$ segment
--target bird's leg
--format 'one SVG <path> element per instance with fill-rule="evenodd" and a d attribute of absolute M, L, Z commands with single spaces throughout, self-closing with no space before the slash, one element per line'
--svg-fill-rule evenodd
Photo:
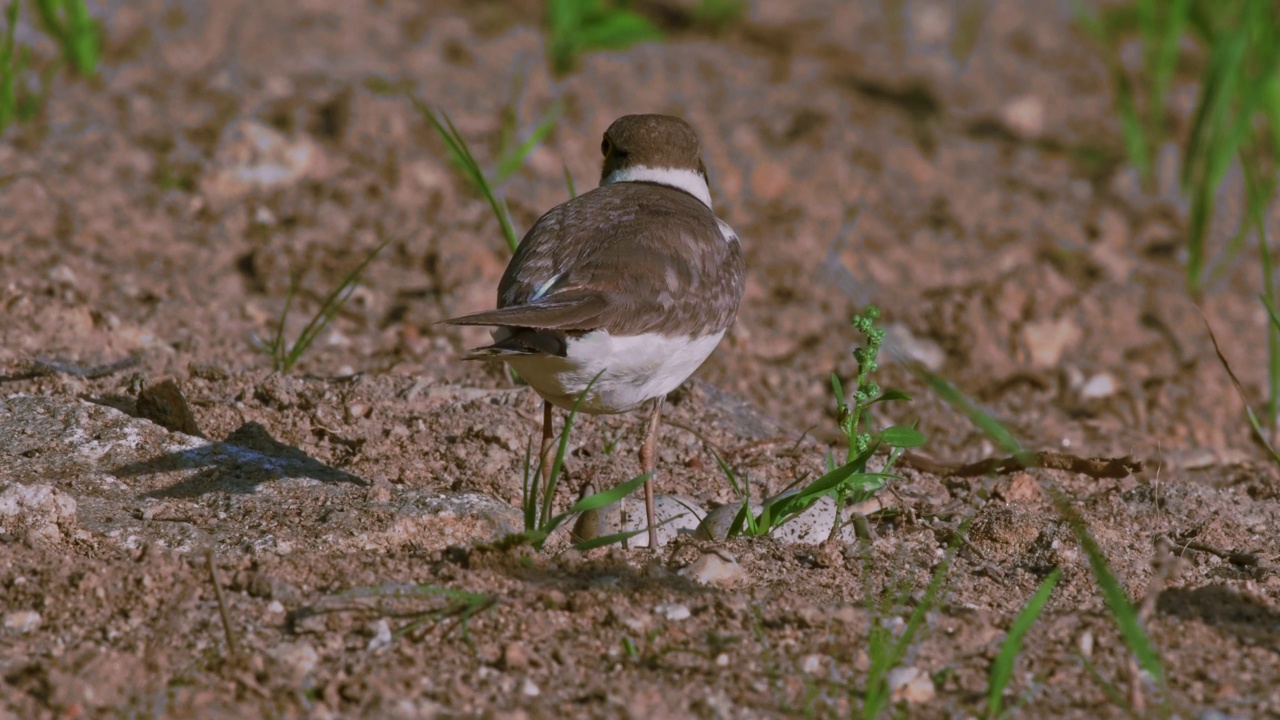
<path fill-rule="evenodd" d="M 642 473 L 652 473 L 656 467 L 660 419 L 664 398 L 660 397 L 653 401 L 648 419 L 644 440 L 640 448 L 640 461 Z M 648 530 L 649 548 L 656 551 L 658 545 L 657 540 L 657 527 L 655 514 L 654 477 L 650 476 L 644 483 L 645 505 Z"/>
<path fill-rule="evenodd" d="M 554 435 L 552 430 L 553 420 L 553 407 L 550 402 L 544 401 L 543 406 L 543 426 L 540 451 L 541 470 L 544 491 L 549 485 L 551 479 L 552 467 L 554 460 Z"/>

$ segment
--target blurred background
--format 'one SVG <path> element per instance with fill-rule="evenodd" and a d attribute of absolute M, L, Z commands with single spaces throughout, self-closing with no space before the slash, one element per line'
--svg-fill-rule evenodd
<path fill-rule="evenodd" d="M 432 696 L 463 713 L 518 702 L 643 715 L 678 705 L 690 713 L 713 673 L 727 699 L 696 706 L 705 717 L 735 705 L 773 708 L 780 715 L 822 697 L 831 714 L 847 713 L 866 659 L 826 632 L 796 633 L 867 614 L 849 597 L 924 586 L 962 514 L 987 500 L 972 538 L 987 554 L 956 575 L 933 645 L 914 658 L 930 709 L 976 712 L 997 640 L 1049 567 L 1066 567 L 1051 643 L 1040 643 L 1035 677 L 1068 686 L 1036 709 L 1052 716 L 1141 715 L 1124 707 L 1076 659 L 1090 654 L 1141 702 L 1137 673 L 1114 634 L 1080 555 L 1030 476 L 958 478 L 914 471 L 876 522 L 883 534 L 873 562 L 764 544 L 736 545 L 752 579 L 742 601 L 689 591 L 675 576 L 580 557 L 459 562 L 450 532 L 472 514 L 417 510 L 426 493 L 484 493 L 483 522 L 512 513 L 520 500 L 523 462 L 537 403 L 498 366 L 460 362 L 464 349 L 483 343 L 484 330 L 443 328 L 440 319 L 492 306 L 498 281 L 518 239 L 543 211 L 598 184 L 600 133 L 620 114 L 659 111 L 690 120 L 702 137 L 717 212 L 741 237 L 748 260 L 748 286 L 738 322 L 698 377 L 672 401 L 662 489 L 725 504 L 736 499 L 709 450 L 717 445 L 770 494 L 825 469 L 822 449 L 845 441 L 829 375 L 852 387 L 853 314 L 878 305 L 887 331 L 879 383 L 914 395 L 876 420 L 914 423 L 930 438 L 920 453 L 951 464 L 1003 454 L 907 368 L 924 367 L 958 386 L 1033 449 L 1148 460 L 1146 475 L 1108 480 L 1061 473 L 1164 651 L 1180 708 L 1236 703 L 1243 714 L 1274 699 L 1276 469 L 1249 463 L 1274 455 L 1280 372 L 1273 247 L 1276 148 L 1280 147 L 1280 44 L 1276 3 L 1251 0 L 0 0 L 0 389 L 82 418 L 106 405 L 142 415 L 140 390 L 157 378 L 177 377 L 203 434 L 238 455 L 195 455 L 131 425 L 120 471 L 96 455 L 71 470 L 57 463 L 99 434 L 74 435 L 66 450 L 6 454 L 0 470 L 81 497 L 82 525 L 67 542 L 94 550 L 26 549 L 0 530 L 0 562 L 30 657 L 54 658 L 3 675 L 28 709 L 131 708 L 117 688 L 150 686 L 200 708 L 205 690 L 239 688 L 291 712 L 316 707 L 383 716 L 382 698 Z M 378 654 L 391 643 L 386 617 L 379 626 L 355 614 L 301 631 L 285 627 L 284 612 L 358 584 L 419 579 L 494 595 L 432 595 L 498 609 L 475 620 L 481 649 L 454 636 Z M 581 418 L 569 476 L 617 481 L 632 476 L 634 418 Z M 140 551 L 138 537 L 185 549 L 217 546 L 239 564 L 225 569 L 254 673 L 223 663 L 207 585 L 220 586 L 211 561 Z M 1161 594 L 1153 529 L 1197 546 L 1200 586 Z M 85 638 L 120 639 L 98 666 L 62 654 Z M 700 630 L 654 631 L 657 600 Z M 92 670 L 98 701 L 56 695 Z"/>

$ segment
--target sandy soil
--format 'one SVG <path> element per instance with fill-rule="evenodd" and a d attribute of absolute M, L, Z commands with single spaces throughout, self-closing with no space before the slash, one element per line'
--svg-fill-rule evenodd
<path fill-rule="evenodd" d="M 900 632 L 966 517 L 973 523 L 919 636 L 893 677 L 898 712 L 911 717 L 972 717 L 983 712 L 989 668 L 1015 615 L 1053 567 L 1064 575 L 1020 657 L 1007 701 L 1025 717 L 1119 717 L 1160 713 L 1161 697 L 1134 669 L 1079 547 L 1043 489 L 1056 486 L 1072 500 L 1143 615 L 1168 674 L 1167 708 L 1183 717 L 1280 715 L 1279 474 L 1251 439 L 1242 408 L 1181 279 L 1186 205 L 1177 198 L 1175 153 L 1162 161 L 1158 187 L 1147 193 L 1122 161 L 1107 72 L 1059 2 L 992 2 L 971 55 L 958 61 L 950 50 L 960 14 L 950 3 L 906 3 L 760 2 L 747 20 L 719 34 L 686 26 L 679 3 L 650 5 L 670 28 L 667 43 L 587 56 L 566 79 L 548 76 L 536 2 L 103 2 L 107 57 L 100 81 L 55 80 L 42 115 L 0 142 L 0 717 L 836 717 L 861 712 L 872 623 Z M 445 316 L 489 306 L 508 254 L 487 205 L 467 188 L 402 90 L 446 110 L 486 164 L 496 156 L 504 112 L 528 128 L 557 100 L 565 111 L 551 137 L 503 187 L 519 229 L 565 197 L 563 166 L 582 188 L 594 185 L 600 132 L 620 113 L 681 113 L 702 132 L 718 210 L 745 240 L 750 280 L 737 326 L 693 382 L 672 395 L 659 466 L 661 488 L 710 506 L 735 500 L 711 453 L 719 452 L 764 495 L 822 471 L 825 446 L 837 441 L 828 375 L 853 373 L 851 315 L 869 301 L 882 307 L 896 357 L 929 364 L 992 410 L 1032 449 L 1144 460 L 1143 471 L 1117 479 L 1063 471 L 960 476 L 943 468 L 1000 454 L 896 361 L 886 361 L 880 383 L 915 395 L 884 419 L 918 421 L 931 440 L 872 516 L 873 543 L 795 544 L 772 538 L 710 542 L 683 535 L 659 550 L 485 547 L 519 526 L 521 468 L 539 416 L 537 401 L 496 368 L 457 359 L 484 331 L 437 326 Z M 1224 262 L 1200 305 L 1251 398 L 1262 397 L 1266 347 L 1257 270 L 1246 254 Z M 295 334 L 329 289 L 385 237 L 392 240 L 340 316 L 291 376 L 274 375 L 259 344 L 274 331 L 295 272 L 301 287 L 288 327 Z M 635 475 L 638 417 L 583 418 L 574 434 L 563 507 L 580 484 L 612 485 Z M 1211 236 L 1220 253 L 1239 219 L 1238 189 L 1229 184 Z M 1188 108 L 1195 88 L 1179 80 L 1172 97 Z"/>

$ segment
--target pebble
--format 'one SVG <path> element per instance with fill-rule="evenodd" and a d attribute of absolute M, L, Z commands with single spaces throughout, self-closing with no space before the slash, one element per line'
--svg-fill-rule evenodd
<path fill-rule="evenodd" d="M 1027 323 L 1023 329 L 1023 340 L 1029 352 L 1032 365 L 1043 368 L 1056 366 L 1068 348 L 1078 343 L 1082 334 L 1080 329 L 1069 317 L 1056 320 L 1049 320 Z"/>
<path fill-rule="evenodd" d="M 42 623 L 42 617 L 38 612 L 30 610 L 18 610 L 4 614 L 3 623 L 5 629 L 15 631 L 22 634 L 30 632 L 39 628 Z"/>
<path fill-rule="evenodd" d="M 655 612 L 671 621 L 678 621 L 688 619 L 692 614 L 689 608 L 685 605 L 677 603 L 664 603 L 657 605 L 654 609 Z"/>
<path fill-rule="evenodd" d="M 745 575 L 745 571 L 735 558 L 727 553 L 708 552 L 702 554 L 699 558 L 679 572 L 680 575 L 703 585 L 730 586 L 742 580 Z"/>
<path fill-rule="evenodd" d="M 299 643 L 284 643 L 276 647 L 272 655 L 290 677 L 293 684 L 299 682 L 315 668 L 319 659 L 319 654 L 309 643 L 301 642 Z"/>
<path fill-rule="evenodd" d="M 899 667 L 890 671 L 887 680 L 890 688 L 892 701 L 896 702 L 905 700 L 910 705 L 922 704 L 933 700 L 936 695 L 936 690 L 931 679 L 928 674 L 916 667 Z"/>
<path fill-rule="evenodd" d="M 367 651 L 373 652 L 382 650 L 391 646 L 393 642 L 393 637 L 388 624 L 387 620 L 383 618 L 374 623 L 371 623 L 370 627 L 372 636 L 367 645 Z"/>
<path fill-rule="evenodd" d="M 518 671 L 527 668 L 529 664 L 529 657 L 528 652 L 523 643 L 516 641 L 509 644 L 504 648 L 501 661 L 502 669 L 509 671 Z"/>
<path fill-rule="evenodd" d="M 1090 377 L 1083 385 L 1080 390 L 1080 397 L 1085 400 L 1105 398 L 1115 394 L 1117 387 L 1117 382 L 1111 374 L 1106 372 L 1101 372 Z"/>
<path fill-rule="evenodd" d="M 62 538 L 63 529 L 72 526 L 76 520 L 77 502 L 71 495 L 49 485 L 41 484 L 24 485 L 14 483 L 0 489 L 0 521 L 7 532 L 14 533 L 15 525 L 23 531 L 21 535 L 33 543 L 56 542 Z"/>

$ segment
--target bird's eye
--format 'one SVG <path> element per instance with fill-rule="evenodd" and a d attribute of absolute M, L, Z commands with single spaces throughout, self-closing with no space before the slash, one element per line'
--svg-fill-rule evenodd
<path fill-rule="evenodd" d="M 613 144 L 607 136 L 602 139 L 601 148 L 601 152 L 603 156 L 608 157 L 612 152 L 614 148 Z"/>

